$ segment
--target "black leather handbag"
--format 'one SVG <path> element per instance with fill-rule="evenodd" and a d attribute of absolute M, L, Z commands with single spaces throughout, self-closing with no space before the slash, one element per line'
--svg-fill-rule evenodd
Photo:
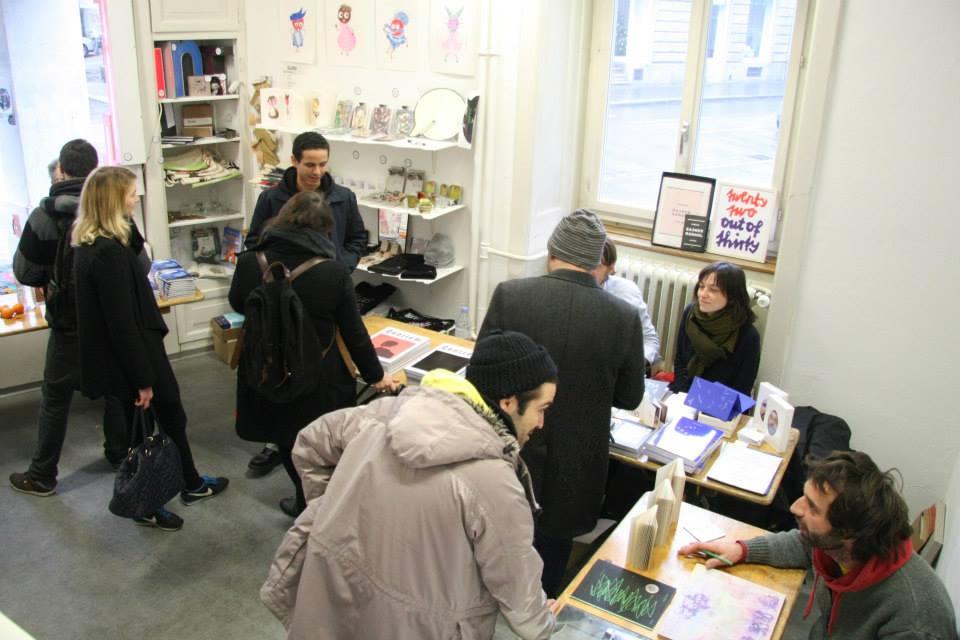
<path fill-rule="evenodd" d="M 180 456 L 177 446 L 163 431 L 152 411 L 136 407 L 131 433 L 131 445 L 128 455 L 121 463 L 116 475 L 113 496 L 108 506 L 111 513 L 126 518 L 143 518 L 155 512 L 184 489 L 184 483 Z M 158 428 L 154 432 L 154 423 Z"/>

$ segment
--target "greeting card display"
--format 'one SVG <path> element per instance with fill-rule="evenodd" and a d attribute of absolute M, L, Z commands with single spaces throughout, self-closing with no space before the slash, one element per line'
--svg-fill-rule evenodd
<path fill-rule="evenodd" d="M 772 395 L 767 398 L 767 408 L 765 422 L 766 427 L 765 434 L 766 441 L 779 453 L 783 453 L 787 448 L 789 440 L 789 433 L 792 426 L 794 411 L 794 407 L 781 396 Z"/>
<path fill-rule="evenodd" d="M 711 220 L 707 251 L 721 255 L 729 256 L 762 263 L 766 261 L 768 241 L 772 234 L 776 218 L 777 196 L 775 191 L 721 182 L 717 186 L 715 203 Z"/>
<path fill-rule="evenodd" d="M 652 244 L 699 252 L 706 251 L 707 235 L 716 180 L 712 178 L 677 173 L 663 172 L 653 229 Z"/>
<path fill-rule="evenodd" d="M 768 382 L 761 382 L 757 394 L 756 407 L 753 417 L 753 426 L 761 431 L 765 431 L 766 427 L 766 423 L 768 399 L 771 396 L 780 396 L 783 400 L 788 401 L 789 397 L 788 393 Z"/>

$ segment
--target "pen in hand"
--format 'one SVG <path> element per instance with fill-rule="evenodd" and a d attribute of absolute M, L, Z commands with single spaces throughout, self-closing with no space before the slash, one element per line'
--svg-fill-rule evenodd
<path fill-rule="evenodd" d="M 724 556 L 710 551 L 708 550 L 702 549 L 694 554 L 702 558 L 713 558 L 719 560 L 724 563 L 728 566 L 732 566 L 735 564 Z"/>

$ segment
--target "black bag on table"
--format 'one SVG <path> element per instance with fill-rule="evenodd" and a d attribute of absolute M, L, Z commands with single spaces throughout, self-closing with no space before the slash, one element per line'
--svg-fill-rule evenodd
<path fill-rule="evenodd" d="M 392 308 L 388 311 L 387 318 L 422 328 L 442 333 L 448 333 L 454 328 L 455 320 L 432 317 L 421 313 L 411 308 L 397 310 Z"/>
<path fill-rule="evenodd" d="M 111 513 L 122 517 L 135 518 L 145 517 L 155 512 L 184 489 L 184 482 L 180 456 L 177 446 L 163 431 L 159 423 L 154 433 L 155 416 L 153 412 L 137 406 L 131 431 L 132 436 L 130 452 L 121 463 L 116 475 L 113 496 L 108 507 Z"/>

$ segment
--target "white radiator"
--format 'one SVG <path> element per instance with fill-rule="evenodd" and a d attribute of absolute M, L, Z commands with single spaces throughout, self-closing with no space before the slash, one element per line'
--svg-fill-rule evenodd
<path fill-rule="evenodd" d="M 633 280 L 639 286 L 660 340 L 663 367 L 668 371 L 673 371 L 677 337 L 684 308 L 693 300 L 699 271 L 668 264 L 648 261 L 621 255 L 617 263 L 617 275 Z M 751 298 L 752 307 L 758 318 L 756 326 L 762 336 L 771 294 L 767 289 L 753 284 L 748 280 L 748 292 Z"/>

